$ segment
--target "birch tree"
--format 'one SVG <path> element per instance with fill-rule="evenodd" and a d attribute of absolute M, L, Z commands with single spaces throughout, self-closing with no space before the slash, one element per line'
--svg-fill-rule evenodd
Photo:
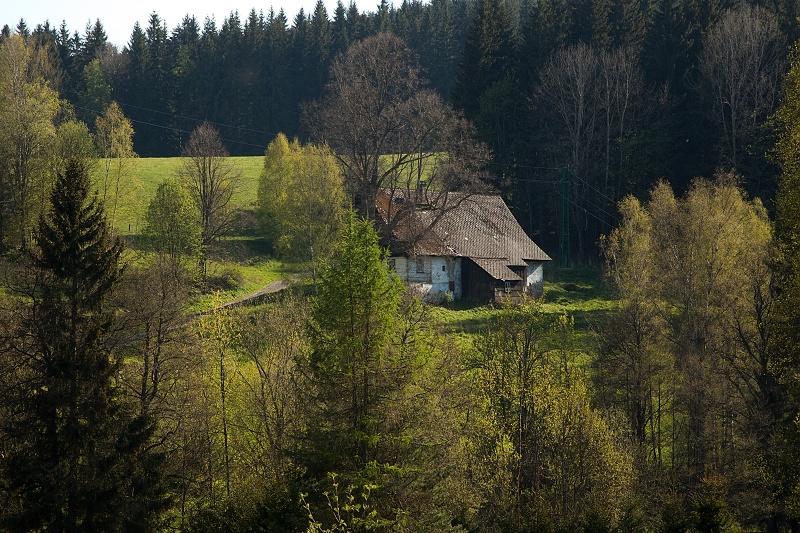
<path fill-rule="evenodd" d="M 319 262 L 330 257 L 343 221 L 346 202 L 342 176 L 336 160 L 327 146 L 302 145 L 296 140 L 290 143 L 281 133 L 269 145 L 265 154 L 264 165 L 258 188 L 258 204 L 265 232 L 270 236 L 277 251 L 288 258 L 310 262 L 315 273 Z"/>
<path fill-rule="evenodd" d="M 60 105 L 58 95 L 38 73 L 37 62 L 41 61 L 36 49 L 19 35 L 13 35 L 0 43 L 0 248 L 7 245 L 26 248 L 30 241 L 33 222 L 37 217 L 49 194 L 46 184 L 49 168 L 48 161 L 56 136 L 56 129 L 53 122 Z"/>
<path fill-rule="evenodd" d="M 110 222 L 114 226 L 117 207 L 121 199 L 128 197 L 134 192 L 136 185 L 134 177 L 137 155 L 133 149 L 133 138 L 134 132 L 130 120 L 126 118 L 117 102 L 112 102 L 102 115 L 98 116 L 96 120 L 96 136 L 98 149 L 102 162 L 101 175 L 98 185 L 102 200 L 111 213 Z"/>

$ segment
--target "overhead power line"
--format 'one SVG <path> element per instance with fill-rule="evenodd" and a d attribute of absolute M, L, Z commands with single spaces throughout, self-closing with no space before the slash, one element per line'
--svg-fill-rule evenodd
<path fill-rule="evenodd" d="M 154 123 L 133 118 L 125 116 L 125 117 L 133 123 L 145 125 L 187 135 L 191 135 L 192 132 L 180 128 Z M 266 149 L 266 145 L 255 144 L 228 138 L 220 137 L 220 140 L 229 143 L 258 148 L 262 150 Z M 74 105 L 75 109 L 80 109 L 98 114 L 98 115 L 102 113 L 95 109 L 84 107 L 85 106 Z"/>
<path fill-rule="evenodd" d="M 201 123 L 205 121 L 215 126 L 233 129 L 244 132 L 248 132 L 261 134 L 273 137 L 278 134 L 275 132 L 270 132 L 228 124 L 220 122 L 212 121 L 206 119 L 202 119 L 154 109 L 127 103 L 116 100 L 119 105 L 125 107 L 132 108 L 180 119 L 192 121 L 197 123 Z"/>

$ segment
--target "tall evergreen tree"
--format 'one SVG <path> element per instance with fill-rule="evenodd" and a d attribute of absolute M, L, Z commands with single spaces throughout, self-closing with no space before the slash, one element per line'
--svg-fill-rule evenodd
<path fill-rule="evenodd" d="M 288 74 L 291 67 L 288 60 L 289 46 L 289 38 L 288 21 L 285 13 L 282 9 L 276 14 L 271 10 L 267 20 L 267 51 L 264 57 L 264 72 L 269 74 L 263 77 L 265 87 L 263 93 L 265 107 L 269 109 L 266 120 L 261 125 L 259 129 L 266 131 L 281 131 L 283 127 L 289 135 L 296 131 L 296 125 L 292 124 L 290 118 L 294 112 L 287 103 L 292 92 Z"/>
<path fill-rule="evenodd" d="M 93 25 L 87 24 L 82 48 L 79 52 L 79 67 L 82 68 L 93 60 L 98 58 L 105 48 L 108 42 L 107 35 L 102 24 L 98 18 Z"/>
<path fill-rule="evenodd" d="M 132 476 L 129 461 L 150 424 L 128 416 L 120 405 L 116 381 L 118 362 L 111 350 L 114 316 L 106 303 L 120 276 L 121 243 L 111 238 L 98 197 L 90 197 L 88 171 L 82 162 L 72 158 L 57 179 L 47 216 L 41 219 L 38 232 L 38 250 L 33 254 L 30 279 L 25 288 L 18 331 L 12 332 L 11 353 L 19 363 L 12 388 L 13 415 L 4 421 L 5 452 L 2 457 L 3 478 L 15 504 L 4 512 L 4 526 L 10 530 L 100 531 L 121 530 L 126 520 L 139 513 L 130 513 L 136 475 Z"/>
<path fill-rule="evenodd" d="M 517 159 L 518 143 L 526 106 L 522 98 L 514 66 L 517 49 L 517 40 L 511 29 L 510 15 L 504 3 L 499 0 L 479 0 L 466 40 L 458 74 L 453 91 L 452 100 L 454 107 L 462 109 L 467 118 L 474 121 L 479 139 L 487 144 L 492 151 L 495 165 L 494 175 L 510 177 Z"/>
<path fill-rule="evenodd" d="M 304 100 L 310 89 L 311 79 L 311 66 L 314 58 L 310 57 L 311 47 L 311 30 L 309 17 L 306 16 L 305 11 L 301 8 L 293 20 L 290 32 L 290 54 L 288 60 L 292 67 L 289 71 L 289 86 L 298 102 Z"/>
<path fill-rule="evenodd" d="M 249 118 L 246 112 L 248 108 L 245 78 L 243 35 L 241 23 L 238 12 L 232 12 L 223 22 L 220 29 L 218 41 L 219 49 L 219 60 L 216 66 L 219 73 L 219 84 L 218 88 L 225 97 L 221 99 L 211 119 L 221 123 L 242 126 L 246 125 Z M 241 129 L 233 128 L 222 130 L 225 137 L 236 141 L 240 140 Z"/>
<path fill-rule="evenodd" d="M 334 13 L 331 31 L 332 31 L 332 57 L 344 52 L 348 47 L 350 43 L 347 26 L 346 15 L 346 10 L 341 0 L 338 0 Z"/>
<path fill-rule="evenodd" d="M 322 0 L 318 0 L 310 20 L 309 31 L 309 80 L 316 89 L 311 95 L 314 99 L 319 96 L 326 80 L 326 75 L 332 55 L 333 37 L 331 27 L 326 8 Z"/>
<path fill-rule="evenodd" d="M 448 98 L 451 93 L 457 70 L 458 54 L 460 43 L 458 38 L 455 8 L 453 0 L 432 0 L 425 10 L 425 19 L 423 23 L 423 33 L 426 39 L 420 48 L 420 61 L 422 66 L 428 74 L 432 87 L 436 89 L 443 98 Z"/>
<path fill-rule="evenodd" d="M 367 36 L 366 17 L 359 10 L 355 2 L 351 1 L 349 4 L 346 17 L 348 34 L 351 43 L 362 39 Z"/>
<path fill-rule="evenodd" d="M 456 82 L 453 90 L 452 101 L 454 107 L 464 110 L 467 117 L 473 119 L 479 111 L 481 98 L 490 86 L 512 75 L 512 62 L 515 51 L 515 40 L 510 28 L 510 17 L 503 3 L 498 0 L 479 0 L 465 42 Z"/>
<path fill-rule="evenodd" d="M 168 113 L 170 93 L 169 88 L 169 66 L 167 54 L 167 29 L 165 23 L 156 13 L 151 13 L 148 26 L 145 31 L 145 41 L 147 45 L 147 52 L 148 64 L 142 79 L 143 83 L 140 88 L 142 101 L 139 117 L 131 116 L 143 122 L 143 130 L 149 127 L 146 138 L 147 142 L 140 145 L 139 149 L 143 155 L 165 155 L 170 153 L 169 147 L 178 144 L 171 141 L 171 119 Z M 150 124 L 154 126 L 145 126 Z"/>
<path fill-rule="evenodd" d="M 370 220 L 359 220 L 352 211 L 341 235 L 339 249 L 331 263 L 322 270 L 318 296 L 312 309 L 309 336 L 312 350 L 307 363 L 313 389 L 312 406 L 320 415 L 319 424 L 307 429 L 316 442 L 329 442 L 330 446 L 310 450 L 307 464 L 312 475 L 324 476 L 327 471 L 352 473 L 366 467 L 371 460 L 384 464 L 389 457 L 381 454 L 392 439 L 380 438 L 388 421 L 385 416 L 390 392 L 398 390 L 406 384 L 410 373 L 408 354 L 392 349 L 393 331 L 398 316 L 403 284 L 386 266 L 385 255 L 378 243 L 378 236 Z"/>

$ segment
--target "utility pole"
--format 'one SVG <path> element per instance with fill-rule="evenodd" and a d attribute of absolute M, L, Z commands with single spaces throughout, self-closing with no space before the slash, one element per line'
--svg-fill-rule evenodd
<path fill-rule="evenodd" d="M 560 250 L 560 260 L 563 268 L 569 267 L 571 263 L 570 252 L 571 248 L 570 235 L 569 197 L 569 171 L 567 166 L 562 169 L 560 186 L 561 192 L 561 210 L 559 238 Z"/>

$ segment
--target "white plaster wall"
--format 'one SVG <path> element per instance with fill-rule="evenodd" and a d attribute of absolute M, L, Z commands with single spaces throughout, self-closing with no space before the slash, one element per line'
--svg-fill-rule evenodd
<path fill-rule="evenodd" d="M 420 256 L 418 257 L 412 257 L 407 259 L 407 281 L 410 283 L 424 283 L 431 284 L 431 257 L 427 256 Z M 418 261 L 422 261 L 422 272 L 418 272 Z"/>
<path fill-rule="evenodd" d="M 537 297 L 541 297 L 543 290 L 543 262 L 527 262 L 526 273 L 526 292 L 530 295 Z"/>
<path fill-rule="evenodd" d="M 400 256 L 388 257 L 391 266 L 392 260 L 394 263 L 394 269 L 398 277 L 405 282 L 407 279 L 407 274 L 408 262 L 406 257 Z"/>
<path fill-rule="evenodd" d="M 436 302 L 444 298 L 447 292 L 451 292 L 452 299 L 458 299 L 462 298 L 461 273 L 461 258 L 424 256 L 418 258 L 422 260 L 425 272 L 417 273 L 417 258 L 394 257 L 396 273 L 419 297 L 427 301 Z M 453 284 L 453 290 L 451 291 L 451 280 Z"/>

